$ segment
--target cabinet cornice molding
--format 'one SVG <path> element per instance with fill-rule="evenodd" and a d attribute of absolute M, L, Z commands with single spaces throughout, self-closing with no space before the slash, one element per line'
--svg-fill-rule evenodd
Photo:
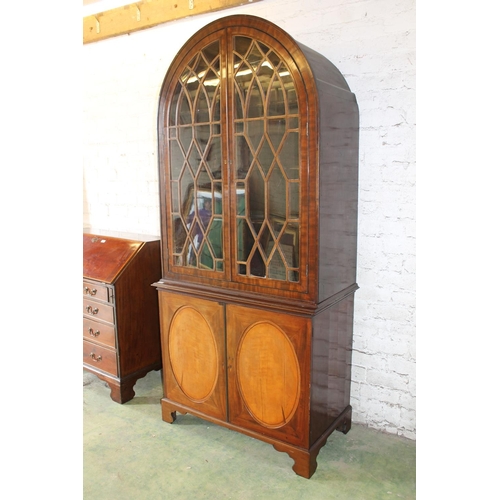
<path fill-rule="evenodd" d="M 257 2 L 263 0 L 142 0 L 131 4 L 83 17 L 83 43 L 85 44 L 153 27 L 168 22 L 191 16 L 230 8 Z"/>

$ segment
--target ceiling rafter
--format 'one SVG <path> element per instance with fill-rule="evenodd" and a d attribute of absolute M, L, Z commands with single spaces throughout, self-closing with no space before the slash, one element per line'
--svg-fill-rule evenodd
<path fill-rule="evenodd" d="M 216 11 L 260 1 L 263 0 L 142 0 L 137 2 L 83 17 L 83 43 L 89 43 L 149 28 L 164 23 L 199 14 Z"/>

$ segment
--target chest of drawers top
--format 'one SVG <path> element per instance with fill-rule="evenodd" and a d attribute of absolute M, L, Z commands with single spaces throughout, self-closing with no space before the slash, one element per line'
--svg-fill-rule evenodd
<path fill-rule="evenodd" d="M 89 279 L 111 284 L 115 282 L 130 260 L 145 243 L 141 241 L 115 237 L 84 233 L 83 238 L 83 277 Z"/>

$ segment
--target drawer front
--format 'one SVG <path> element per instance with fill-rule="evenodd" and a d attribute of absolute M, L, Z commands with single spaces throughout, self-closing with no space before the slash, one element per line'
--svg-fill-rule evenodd
<path fill-rule="evenodd" d="M 90 317 L 111 323 L 114 323 L 114 311 L 113 306 L 84 298 L 83 301 L 83 314 Z"/>
<path fill-rule="evenodd" d="M 83 320 L 83 338 L 93 342 L 97 342 L 114 348 L 116 347 L 115 340 L 115 331 L 114 326 L 107 324 L 98 322 L 84 317 Z"/>
<path fill-rule="evenodd" d="M 83 363 L 108 373 L 116 376 L 118 375 L 116 353 L 114 350 L 83 340 Z"/>
<path fill-rule="evenodd" d="M 93 298 L 107 302 L 111 302 L 111 292 L 109 288 L 103 285 L 86 281 L 83 281 L 83 295 L 90 298 Z"/>

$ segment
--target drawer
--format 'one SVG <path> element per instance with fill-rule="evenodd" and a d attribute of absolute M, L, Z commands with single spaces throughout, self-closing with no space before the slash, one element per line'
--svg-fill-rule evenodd
<path fill-rule="evenodd" d="M 101 343 L 111 347 L 116 347 L 115 342 L 115 331 L 114 326 L 107 324 L 98 322 L 84 317 L 83 320 L 83 338 L 95 342 Z"/>
<path fill-rule="evenodd" d="M 109 322 L 110 323 L 114 323 L 114 309 L 112 305 L 102 303 L 84 298 L 83 301 L 83 314 L 100 320 Z"/>
<path fill-rule="evenodd" d="M 83 295 L 88 297 L 93 298 L 107 302 L 112 302 L 112 290 L 105 286 L 104 285 L 86 281 L 83 281 Z"/>
<path fill-rule="evenodd" d="M 83 342 L 83 363 L 110 374 L 118 376 L 116 352 L 113 350 L 93 343 L 85 340 Z"/>

